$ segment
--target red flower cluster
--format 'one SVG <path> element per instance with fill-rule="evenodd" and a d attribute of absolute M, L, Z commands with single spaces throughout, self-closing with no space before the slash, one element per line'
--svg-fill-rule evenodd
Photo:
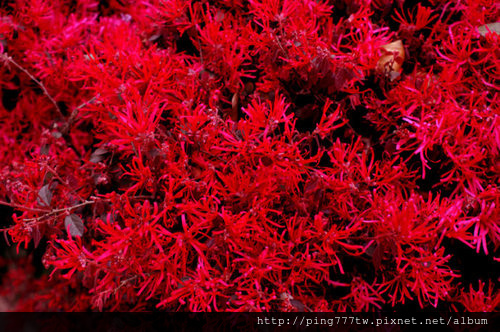
<path fill-rule="evenodd" d="M 500 238 L 500 119 L 498 105 L 499 7 L 494 0 L 454 1 L 348 0 L 148 0 L 78 1 L 18 0 L 5 2 L 0 11 L 0 194 L 5 238 L 18 251 L 2 248 L 3 281 L 0 288 L 1 299 L 13 310 L 343 311 L 403 310 L 413 308 L 467 311 L 493 311 L 499 308 L 498 269 Z"/>

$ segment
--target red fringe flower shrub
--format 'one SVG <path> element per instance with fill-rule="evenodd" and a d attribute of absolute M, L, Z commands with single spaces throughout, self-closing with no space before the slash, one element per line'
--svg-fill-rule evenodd
<path fill-rule="evenodd" d="M 499 28 L 500 9 L 495 1 L 314 0 L 148 0 L 132 1 L 58 0 L 4 1 L 0 11 L 0 196 L 3 235 L 0 298 L 4 310 L 57 311 L 119 310 L 220 311 L 347 311 L 414 310 L 495 311 L 499 308 L 500 197 Z"/>

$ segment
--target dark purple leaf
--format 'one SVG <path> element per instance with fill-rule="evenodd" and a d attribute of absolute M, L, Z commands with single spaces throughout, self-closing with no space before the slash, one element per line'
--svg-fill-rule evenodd
<path fill-rule="evenodd" d="M 82 236 L 84 232 L 84 227 L 82 219 L 77 215 L 75 214 L 71 214 L 65 218 L 65 227 L 71 236 Z"/>
<path fill-rule="evenodd" d="M 97 163 L 102 161 L 104 159 L 104 155 L 109 152 L 106 149 L 102 148 L 97 148 L 92 154 L 89 161 L 93 163 Z"/>
<path fill-rule="evenodd" d="M 338 91 L 342 89 L 346 86 L 346 84 L 356 77 L 354 71 L 346 68 L 341 68 L 337 70 L 335 77 L 335 81 L 334 85 L 336 90 Z"/>
<path fill-rule="evenodd" d="M 58 139 L 62 137 L 62 133 L 58 131 L 55 131 L 51 133 L 54 138 Z"/>
<path fill-rule="evenodd" d="M 52 193 L 50 189 L 48 184 L 46 185 L 44 185 L 39 191 L 37 200 L 40 205 L 49 207 L 51 203 L 52 197 Z"/>
<path fill-rule="evenodd" d="M 46 144 L 45 144 L 40 147 L 40 154 L 44 155 L 48 155 L 50 151 L 50 145 Z"/>
<path fill-rule="evenodd" d="M 375 269 L 378 270 L 381 268 L 382 264 L 383 257 L 384 253 L 381 246 L 379 245 L 377 245 L 373 252 L 373 254 L 372 258 Z"/>
<path fill-rule="evenodd" d="M 306 308 L 306 306 L 300 301 L 293 299 L 289 302 L 300 312 L 304 312 Z"/>
<path fill-rule="evenodd" d="M 40 233 L 39 227 L 34 227 L 32 230 L 32 236 L 34 243 L 35 248 L 37 248 L 40 242 L 42 236 L 41 235 L 41 231 Z"/>

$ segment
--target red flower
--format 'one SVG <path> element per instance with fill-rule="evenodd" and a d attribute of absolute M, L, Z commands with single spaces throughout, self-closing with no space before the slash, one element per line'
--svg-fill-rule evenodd
<path fill-rule="evenodd" d="M 371 311 L 413 308 L 493 311 L 498 305 L 498 291 L 490 273 L 498 263 L 500 194 L 498 190 L 500 141 L 498 109 L 498 33 L 483 33 L 499 16 L 493 1 L 427 1 L 425 6 L 407 1 L 220 0 L 214 1 L 29 1 L 19 0 L 0 7 L 0 200 L 4 238 L 17 247 L 18 257 L 0 248 L 1 294 L 13 310 L 230 311 Z M 483 272 L 464 270 L 482 257 L 490 262 Z"/>

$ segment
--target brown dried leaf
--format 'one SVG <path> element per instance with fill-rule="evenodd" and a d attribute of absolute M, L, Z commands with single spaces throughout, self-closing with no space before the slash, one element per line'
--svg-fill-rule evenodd
<path fill-rule="evenodd" d="M 382 73 L 389 77 L 392 80 L 399 76 L 403 63 L 405 59 L 405 55 L 404 46 L 401 40 L 397 40 L 397 41 L 381 46 L 382 51 L 382 55 L 379 60 L 377 64 L 376 70 L 380 73 Z"/>
<path fill-rule="evenodd" d="M 482 36 L 485 37 L 489 32 L 493 33 L 500 34 L 500 22 L 495 22 L 493 23 L 489 23 L 484 25 L 477 28 L 478 33 Z"/>

